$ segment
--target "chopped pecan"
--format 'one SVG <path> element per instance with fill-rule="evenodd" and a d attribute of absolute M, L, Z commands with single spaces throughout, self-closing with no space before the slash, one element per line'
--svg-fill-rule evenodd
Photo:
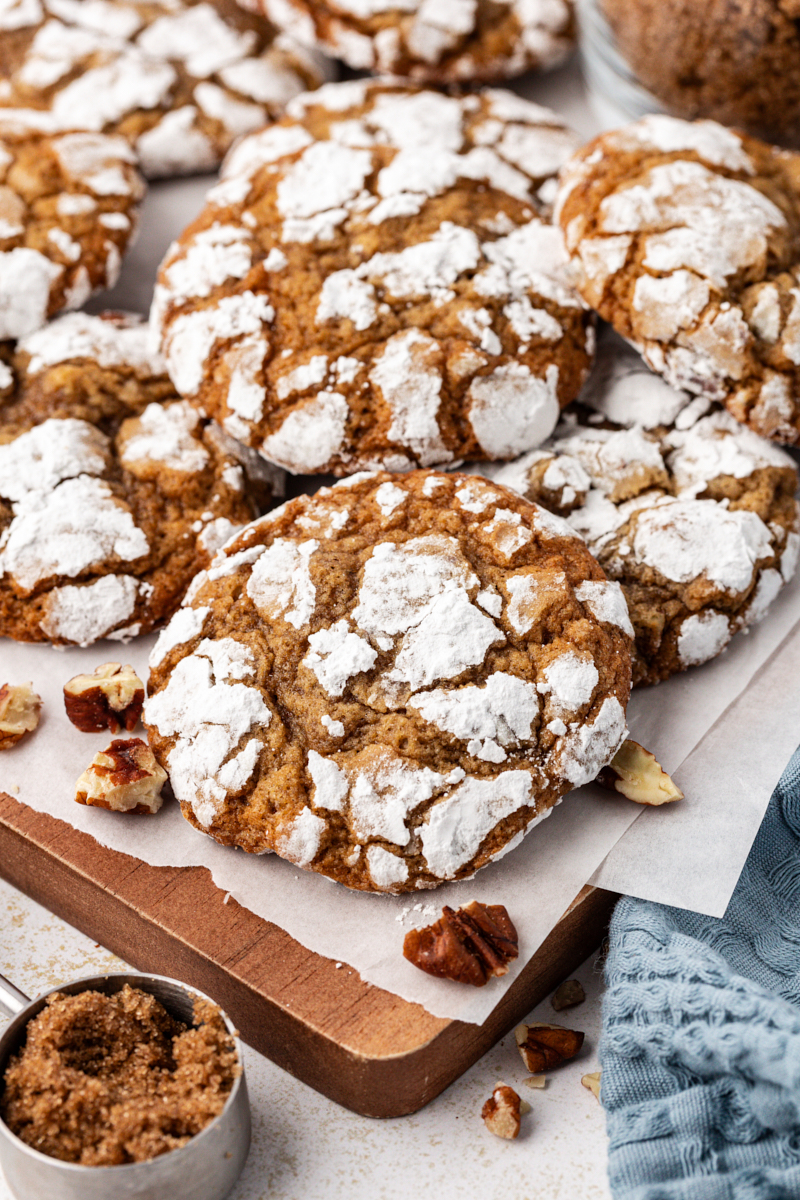
<path fill-rule="evenodd" d="M 83 732 L 100 732 L 107 728 L 114 734 L 123 729 L 129 732 L 133 730 L 140 717 L 144 702 L 144 685 L 131 666 L 117 663 L 105 663 L 96 668 L 93 674 L 76 675 L 64 685 L 64 702 L 67 715 L 72 724 Z"/>
<path fill-rule="evenodd" d="M 639 804 L 656 806 L 683 799 L 684 795 L 662 768 L 653 754 L 632 739 L 626 739 L 609 764 L 600 771 L 596 781 L 607 789 L 616 791 Z"/>
<path fill-rule="evenodd" d="M 105 751 L 97 754 L 90 765 L 77 781 L 75 798 L 78 803 L 133 814 L 156 813 L 162 805 L 161 790 L 167 779 L 167 773 L 157 762 L 149 746 L 142 739 L 114 740 Z"/>
<path fill-rule="evenodd" d="M 483 1105 L 481 1115 L 488 1130 L 496 1136 L 505 1139 L 514 1139 L 519 1135 L 521 1114 L 530 1110 L 530 1106 L 526 1104 L 512 1088 L 498 1081 L 491 1096 Z"/>
<path fill-rule="evenodd" d="M 4 684 L 0 689 L 0 750 L 7 749 L 16 744 L 25 734 L 33 731 L 38 726 L 42 700 L 32 689 L 32 683 L 19 685 Z"/>
<path fill-rule="evenodd" d="M 503 905 L 485 905 L 474 901 L 458 910 L 445 906 L 440 920 L 429 926 L 408 932 L 404 938 L 403 954 L 413 964 L 429 974 L 482 987 L 490 977 L 506 975 L 509 962 L 518 957 L 518 934 Z"/>
<path fill-rule="evenodd" d="M 572 979 L 563 982 L 552 996 L 551 1001 L 552 1007 L 557 1011 L 576 1006 L 583 1002 L 586 998 L 584 989 L 578 980 Z"/>
<path fill-rule="evenodd" d="M 523 1083 L 528 1087 L 534 1089 L 543 1089 L 546 1085 L 546 1076 L 543 1074 L 538 1074 L 529 1076 L 523 1079 Z"/>
<path fill-rule="evenodd" d="M 575 1057 L 583 1045 L 584 1033 L 556 1025 L 540 1023 L 529 1025 L 521 1025 L 516 1028 L 515 1035 L 519 1051 L 528 1070 L 533 1074 L 547 1071 Z"/>
<path fill-rule="evenodd" d="M 602 1072 L 598 1071 L 582 1076 L 581 1083 L 584 1087 L 591 1091 L 599 1101 L 600 1099 L 601 1073 Z"/>

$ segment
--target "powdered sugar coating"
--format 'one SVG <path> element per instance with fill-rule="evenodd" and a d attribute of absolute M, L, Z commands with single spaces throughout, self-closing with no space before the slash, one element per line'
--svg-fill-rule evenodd
<path fill-rule="evenodd" d="M 610 337 L 602 347 L 597 371 L 583 395 L 586 407 L 563 416 L 553 437 L 539 449 L 492 473 L 495 479 L 564 515 L 572 527 L 583 536 L 613 582 L 583 584 L 575 593 L 594 613 L 630 631 L 627 601 L 638 645 L 634 679 L 652 681 L 707 660 L 723 649 L 734 632 L 762 616 L 782 585 L 780 563 L 787 552 L 790 572 L 800 516 L 795 498 L 798 476 L 794 461 L 783 451 L 736 422 L 726 410 L 704 399 L 671 390 L 629 349 Z M 519 594 L 513 619 L 522 621 Z"/>
<path fill-rule="evenodd" d="M 65 0 L 43 0 L 21 25 L 9 58 L 3 105 L 20 113 L 14 118 L 55 131 L 65 129 L 121 133 L 136 150 L 148 178 L 214 168 L 237 136 L 258 129 L 278 114 L 293 96 L 322 82 L 328 71 L 324 58 L 231 7 L 223 10 L 209 2 L 185 3 L 181 0 L 155 0 L 145 6 L 136 0 L 113 0 L 70 3 Z"/>
<path fill-rule="evenodd" d="M 237 753 L 237 747 L 242 737 L 253 729 L 269 724 L 272 714 L 258 690 L 249 685 L 253 678 L 253 656 L 246 646 L 227 638 L 220 642 L 203 641 L 194 653 L 180 662 L 167 688 L 147 702 L 146 720 L 163 735 L 176 734 L 178 739 L 168 759 L 170 778 L 176 798 L 191 806 L 197 820 L 204 826 L 210 825 L 217 808 L 230 790 L 241 790 L 252 776 L 259 745 L 253 738 Z"/>
<path fill-rule="evenodd" d="M 356 70 L 366 70 L 418 80 L 445 82 L 471 82 L 510 78 L 532 67 L 550 67 L 568 55 L 574 35 L 574 16 L 569 0 L 502 0 L 487 14 L 475 0 L 346 0 L 333 4 L 325 0 L 311 4 L 304 0 L 255 0 L 274 23 L 303 42 L 320 45 Z"/>
<path fill-rule="evenodd" d="M 346 83 L 297 99 L 283 123 L 244 139 L 232 152 L 204 213 L 169 252 L 161 268 L 151 319 L 177 390 L 217 418 L 231 434 L 290 471 L 348 473 L 374 465 L 398 471 L 478 456 L 505 458 L 541 441 L 582 382 L 592 353 L 590 321 L 568 280 L 563 242 L 538 194 L 575 142 L 555 114 L 495 92 L 460 98 L 378 82 Z"/>
<path fill-rule="evenodd" d="M 29 374 L 35 374 L 47 367 L 77 359 L 90 359 L 103 368 L 126 366 L 143 373 L 158 375 L 164 372 L 163 360 L 149 345 L 147 324 L 136 317 L 103 319 L 84 313 L 71 313 L 58 318 L 46 326 L 18 340 L 17 352 L 28 356 L 26 369 Z"/>
<path fill-rule="evenodd" d="M 93 292 L 116 283 L 122 256 L 135 229 L 136 210 L 145 190 L 132 151 L 123 139 L 90 133 L 75 133 L 52 136 L 7 125 L 0 106 L 0 339 L 23 337 L 44 325 L 47 317 L 62 309 L 80 307 Z"/>
<path fill-rule="evenodd" d="M 798 313 L 795 297 L 799 268 L 795 246 L 800 223 L 797 158 L 709 121 L 687 122 L 661 115 L 648 117 L 594 140 L 564 167 L 556 207 L 572 259 L 575 282 L 584 298 L 642 353 L 648 364 L 673 387 L 723 402 L 736 419 L 771 439 L 793 443 L 800 440 L 800 412 L 795 402 L 798 386 Z"/>
<path fill-rule="evenodd" d="M 147 719 L 156 752 L 165 763 L 189 761 L 190 732 L 160 711 L 159 696 L 177 696 L 190 662 L 240 637 L 252 652 L 254 685 L 270 716 L 220 743 L 244 757 L 251 743 L 255 775 L 228 800 L 218 795 L 219 770 L 212 762 L 208 780 L 191 779 L 202 806 L 184 792 L 183 814 L 218 840 L 258 853 L 268 849 L 358 889 L 402 891 L 472 874 L 544 815 L 579 773 L 597 772 L 623 738 L 629 643 L 596 565 L 577 539 L 536 531 L 537 509 L 507 491 L 463 476 L 416 471 L 399 477 L 373 472 L 295 499 L 246 529 L 222 550 L 161 639 L 153 660 Z M 521 605 L 519 580 L 529 580 L 527 602 Z M 595 606 L 577 596 L 588 585 Z"/>

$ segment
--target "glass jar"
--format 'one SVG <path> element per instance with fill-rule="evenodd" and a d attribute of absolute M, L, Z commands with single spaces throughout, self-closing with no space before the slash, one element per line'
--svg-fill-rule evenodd
<path fill-rule="evenodd" d="M 686 118 L 708 117 L 783 145 L 800 147 L 800 0 L 577 0 L 582 54 L 589 85 L 607 120 L 615 113 L 618 120 L 637 118 L 649 112 L 666 112 Z"/>

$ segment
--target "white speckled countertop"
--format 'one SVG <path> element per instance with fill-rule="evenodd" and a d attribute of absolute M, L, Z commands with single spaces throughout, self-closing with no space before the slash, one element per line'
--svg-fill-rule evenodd
<path fill-rule="evenodd" d="M 382 1121 L 356 1116 L 297 1081 L 255 1051 L 245 1046 L 245 1061 L 253 1114 L 253 1143 L 245 1170 L 229 1200 L 404 1200 L 413 1195 L 486 1200 L 607 1200 L 605 1121 L 595 1097 L 580 1085 L 581 1075 L 598 1069 L 596 1050 L 600 1027 L 601 978 L 594 955 L 576 973 L 588 994 L 583 1006 L 555 1015 L 548 999 L 533 1012 L 532 1019 L 562 1023 L 586 1031 L 586 1042 L 578 1059 L 550 1075 L 545 1090 L 528 1090 L 521 1082 L 527 1073 L 510 1034 L 422 1112 L 403 1118 Z M 0 971 L 31 996 L 73 977 L 125 969 L 125 963 L 0 879 Z M 479 1111 L 499 1079 L 515 1087 L 532 1106 L 516 1142 L 503 1142 L 486 1132 Z M 14 1199 L 0 1176 L 0 1200 Z"/>

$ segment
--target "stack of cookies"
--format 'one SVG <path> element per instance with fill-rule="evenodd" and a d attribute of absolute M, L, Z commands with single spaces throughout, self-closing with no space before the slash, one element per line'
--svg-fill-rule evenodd
<path fill-rule="evenodd" d="M 510 849 L 574 787 L 594 779 L 623 743 L 630 683 L 655 683 L 718 654 L 737 630 L 760 618 L 793 571 L 800 543 L 794 460 L 774 443 L 800 437 L 795 360 L 800 160 L 715 125 L 651 118 L 583 147 L 557 114 L 497 88 L 452 92 L 414 82 L 483 81 L 558 61 L 573 37 L 568 3 L 467 3 L 402 5 L 262 0 L 269 19 L 222 4 L 20 0 L 0 6 L 6 82 L 0 97 L 0 234 L 0 461 L 0 633 L 20 639 L 82 644 L 164 628 L 153 650 L 145 718 L 151 743 L 189 822 L 224 844 L 277 854 L 356 889 L 399 893 L 465 877 Z M 201 213 L 169 249 L 159 271 L 150 319 L 68 312 L 115 278 L 145 185 L 140 178 L 214 166 L 238 134 Z M 324 84 L 323 50 L 396 77 Z M 597 313 L 640 352 L 605 330 L 594 371 Z M 277 509 L 289 472 L 297 495 Z M 102 105 L 85 99 L 104 80 Z"/>

